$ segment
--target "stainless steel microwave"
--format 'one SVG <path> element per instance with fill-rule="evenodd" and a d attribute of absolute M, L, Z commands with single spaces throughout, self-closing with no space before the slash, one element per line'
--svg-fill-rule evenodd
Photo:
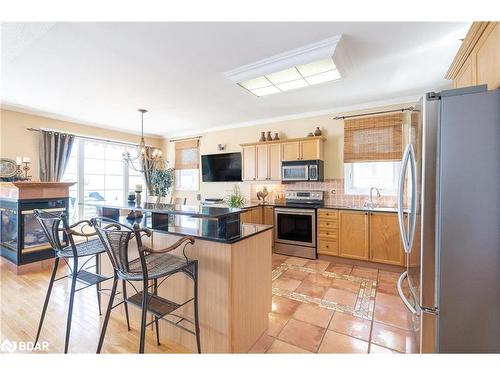
<path fill-rule="evenodd" d="M 324 162 L 321 160 L 302 160 L 298 161 L 283 161 L 281 166 L 282 170 L 281 177 L 282 175 L 282 182 L 318 181 L 323 181 L 324 179 L 323 175 L 324 171 Z"/>

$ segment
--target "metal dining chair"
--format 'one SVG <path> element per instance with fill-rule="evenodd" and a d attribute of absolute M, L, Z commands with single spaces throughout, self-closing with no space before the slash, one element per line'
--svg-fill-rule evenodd
<path fill-rule="evenodd" d="M 100 275 L 100 254 L 107 251 L 98 237 L 92 238 L 96 235 L 95 231 L 91 233 L 86 233 L 84 228 L 92 226 L 89 220 L 78 221 L 70 226 L 68 220 L 66 213 L 57 214 L 35 209 L 34 215 L 40 224 L 45 234 L 50 245 L 55 252 L 55 260 L 44 303 L 35 340 L 35 344 L 38 342 L 45 316 L 54 282 L 71 277 L 71 284 L 69 304 L 67 316 L 66 331 L 64 353 L 68 353 L 73 308 L 75 293 L 91 286 L 95 285 L 99 310 L 101 316 L 101 292 L 100 283 L 111 278 Z M 70 273 L 56 279 L 59 264 L 61 259 L 65 262 L 69 269 Z M 82 237 L 86 239 L 82 242 L 75 242 L 75 237 Z M 125 309 L 127 324 L 129 324 L 128 309 L 125 304 Z M 93 265 L 86 267 L 89 261 L 95 258 L 95 266 Z M 83 262 L 79 267 L 79 260 L 83 257 L 90 257 Z M 77 289 L 77 282 L 85 285 Z M 88 270 L 95 267 L 95 273 L 89 272 Z M 72 258 L 72 266 L 67 262 Z"/>
<path fill-rule="evenodd" d="M 188 244 L 193 245 L 195 241 L 192 237 L 188 236 L 182 238 L 167 248 L 156 250 L 145 246 L 142 241 L 143 236 L 151 237 L 152 232 L 146 228 L 140 228 L 139 223 L 131 227 L 109 219 L 100 217 L 91 219 L 91 222 L 103 244 L 114 268 L 113 285 L 105 316 L 97 349 L 97 353 L 101 352 L 117 286 L 118 280 L 127 281 L 137 293 L 124 300 L 126 304 L 130 304 L 141 307 L 141 319 L 139 353 L 144 353 L 146 326 L 155 323 L 157 344 L 160 345 L 158 321 L 161 319 L 196 336 L 197 350 L 201 354 L 200 334 L 198 310 L 198 261 L 188 258 L 185 251 Z M 158 287 L 171 276 L 180 272 L 184 274 L 193 281 L 193 297 L 181 303 L 171 301 L 158 295 Z M 177 310 L 190 302 L 194 302 L 194 321 L 177 314 Z M 138 257 L 129 261 L 129 242 L 134 236 L 137 244 Z M 169 253 L 183 245 L 182 256 L 175 255 Z M 137 290 L 132 282 L 142 282 L 142 291 Z M 153 316 L 153 320 L 146 324 L 146 316 L 149 311 Z M 192 329 L 185 327 L 182 322 L 191 323 Z"/>

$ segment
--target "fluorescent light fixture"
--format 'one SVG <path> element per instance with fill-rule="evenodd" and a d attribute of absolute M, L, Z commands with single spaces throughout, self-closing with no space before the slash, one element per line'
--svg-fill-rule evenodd
<path fill-rule="evenodd" d="M 235 69 L 225 73 L 226 77 L 257 96 L 262 96 L 341 79 L 345 74 L 345 68 L 348 60 L 342 46 L 342 35 L 334 37 L 284 53 L 250 64 Z"/>

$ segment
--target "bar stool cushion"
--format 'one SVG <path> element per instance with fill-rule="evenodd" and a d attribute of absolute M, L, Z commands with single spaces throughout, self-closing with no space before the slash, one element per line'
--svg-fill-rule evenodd
<path fill-rule="evenodd" d="M 91 255 L 95 255 L 106 251 L 100 239 L 96 238 L 97 239 L 93 239 L 75 244 L 77 251 L 78 257 L 88 256 Z M 72 246 L 66 246 L 61 250 L 57 251 L 57 256 L 63 258 L 69 258 L 74 256 Z"/>
<path fill-rule="evenodd" d="M 148 274 L 148 279 L 156 279 L 178 271 L 189 266 L 191 262 L 186 262 L 186 258 L 167 253 L 157 254 L 153 253 L 145 256 L 146 267 Z M 144 278 L 142 271 L 140 257 L 129 262 L 129 272 L 118 271 L 121 277 L 128 280 L 135 281 L 143 280 Z"/>

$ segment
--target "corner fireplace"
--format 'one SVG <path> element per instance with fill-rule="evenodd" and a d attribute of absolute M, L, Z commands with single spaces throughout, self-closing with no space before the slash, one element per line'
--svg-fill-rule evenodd
<path fill-rule="evenodd" d="M 45 235 L 39 223 L 33 213 L 34 208 L 54 213 L 63 212 L 67 212 L 68 202 L 68 198 L 19 200 L 15 199 L 6 199 L 2 198 L 0 201 L 0 243 L 1 255 L 18 265 L 25 264 L 54 257 L 54 252 L 49 244 Z"/>

